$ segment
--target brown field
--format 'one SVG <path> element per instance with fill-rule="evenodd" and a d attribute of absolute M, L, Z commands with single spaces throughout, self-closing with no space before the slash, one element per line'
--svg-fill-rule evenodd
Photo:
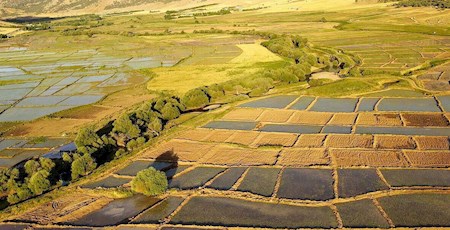
<path fill-rule="evenodd" d="M 292 116 L 293 112 L 294 111 L 284 110 L 265 110 L 258 119 L 259 121 L 263 122 L 267 122 L 282 123 L 287 122 L 290 117 Z"/>
<path fill-rule="evenodd" d="M 449 167 L 450 165 L 450 152 L 446 151 L 405 151 L 405 154 L 408 158 L 412 164 L 413 166 L 422 167 Z"/>
<path fill-rule="evenodd" d="M 353 113 L 339 113 L 335 114 L 328 124 L 335 125 L 353 125 L 357 117 L 357 114 Z"/>
<path fill-rule="evenodd" d="M 263 150 L 242 148 L 230 146 L 223 145 L 219 145 L 210 150 L 199 162 L 202 163 L 214 164 L 225 165 L 273 165 L 276 161 L 277 156 L 279 151 L 273 150 Z"/>
<path fill-rule="evenodd" d="M 417 144 L 417 148 L 421 150 L 449 150 L 450 148 L 448 137 L 440 137 L 422 136 L 418 136 L 414 138 Z"/>
<path fill-rule="evenodd" d="M 260 133 L 255 131 L 234 131 L 235 133 L 235 135 L 231 137 L 231 138 L 227 140 L 227 143 L 232 143 L 236 144 L 247 145 L 248 146 L 254 142 L 256 138 L 260 135 Z"/>
<path fill-rule="evenodd" d="M 348 135 L 344 134 L 342 135 L 329 135 L 326 141 L 325 142 L 326 147 L 339 148 L 372 148 L 373 146 L 373 136 L 371 135 Z"/>
<path fill-rule="evenodd" d="M 340 167 L 360 166 L 383 167 L 383 166 L 390 167 L 401 167 L 408 166 L 407 162 L 402 155 L 400 151 L 372 150 L 366 150 L 344 149 L 334 149 L 330 151 L 332 155 L 336 160 L 337 166 Z"/>
<path fill-rule="evenodd" d="M 65 216 L 69 215 L 80 208 L 88 205 L 98 200 L 100 198 L 85 194 L 80 193 L 75 196 L 65 196 L 39 206 L 32 210 L 26 212 L 16 218 L 16 220 L 27 222 L 33 222 L 41 224 L 47 224 L 52 223 L 56 219 Z"/>
<path fill-rule="evenodd" d="M 326 137 L 326 135 L 322 134 L 304 134 L 300 136 L 298 140 L 295 144 L 294 146 L 296 147 L 305 148 L 315 148 L 322 147 L 323 145 L 323 143 Z"/>
<path fill-rule="evenodd" d="M 204 141 L 217 142 L 224 142 L 228 139 L 235 133 L 234 131 L 226 130 L 214 130 L 211 135 L 204 139 Z"/>
<path fill-rule="evenodd" d="M 393 135 L 376 135 L 375 138 L 375 148 L 384 149 L 415 149 L 415 144 L 414 140 L 410 137 L 409 136 Z"/>
<path fill-rule="evenodd" d="M 294 114 L 288 122 L 290 123 L 297 124 L 318 124 L 323 125 L 327 124 L 330 120 L 333 114 L 332 113 L 314 112 L 297 111 Z"/>
<path fill-rule="evenodd" d="M 150 148 L 149 151 L 145 152 L 142 157 L 144 159 L 155 159 L 159 157 L 163 160 L 176 160 L 177 157 L 181 161 L 197 161 L 201 158 L 215 146 L 215 144 L 205 143 L 201 143 L 189 141 L 181 140 L 172 140 L 160 145 L 156 149 Z M 171 159 L 165 159 L 169 157 Z"/>
<path fill-rule="evenodd" d="M 298 135 L 294 134 L 272 133 L 262 133 L 258 138 L 255 143 L 256 146 L 280 146 L 289 147 L 293 146 L 296 141 L 298 137 Z"/>
<path fill-rule="evenodd" d="M 402 122 L 399 114 L 380 114 L 366 113 L 362 113 L 358 115 L 357 124 L 359 125 L 380 126 L 402 126 Z"/>
<path fill-rule="evenodd" d="M 403 114 L 401 115 L 405 123 L 405 125 L 410 126 L 421 126 L 419 127 L 426 126 L 448 126 L 448 122 L 446 118 L 441 114 Z"/>
<path fill-rule="evenodd" d="M 225 115 L 222 119 L 225 120 L 244 120 L 253 121 L 257 119 L 261 114 L 263 111 L 262 109 L 258 109 L 242 108 L 238 108 L 234 110 Z"/>
<path fill-rule="evenodd" d="M 201 141 L 205 139 L 215 131 L 208 129 L 194 129 L 192 130 L 191 130 L 184 132 L 178 136 L 177 135 L 177 139 L 181 139 L 195 141 Z"/>
<path fill-rule="evenodd" d="M 321 165 L 327 165 L 331 162 L 324 149 L 309 149 L 291 148 L 287 148 L 282 150 L 281 154 L 278 161 L 277 160 L 277 165 L 288 166 L 300 166 Z"/>

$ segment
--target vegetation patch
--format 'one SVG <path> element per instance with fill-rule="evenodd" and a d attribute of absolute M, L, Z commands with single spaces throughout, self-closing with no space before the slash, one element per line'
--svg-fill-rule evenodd
<path fill-rule="evenodd" d="M 303 148 L 319 148 L 323 146 L 323 143 L 326 137 L 326 135 L 322 134 L 303 134 L 302 136 L 301 134 L 294 146 L 296 147 Z"/>
<path fill-rule="evenodd" d="M 279 168 L 261 168 L 251 167 L 241 183 L 238 188 L 239 191 L 249 192 L 260 195 L 269 197 L 273 194 L 275 186 L 280 170 Z"/>
<path fill-rule="evenodd" d="M 329 135 L 325 142 L 326 147 L 339 148 L 372 148 L 373 146 L 373 136 L 371 135 Z"/>
<path fill-rule="evenodd" d="M 358 125 L 377 126 L 402 126 L 402 122 L 401 118 L 399 114 L 390 114 L 366 113 L 362 113 L 358 115 L 357 123 Z"/>
<path fill-rule="evenodd" d="M 346 203 L 338 204 L 336 205 L 341 218 L 342 218 L 343 224 L 344 227 L 359 228 L 389 228 L 390 226 L 386 220 L 381 214 L 378 209 L 371 200 L 362 200 L 356 201 Z"/>
<path fill-rule="evenodd" d="M 213 148 L 210 152 L 202 158 L 199 162 L 212 164 L 223 165 L 232 165 L 236 166 L 241 165 L 271 165 L 275 163 L 278 155 L 278 151 L 272 150 L 266 150 L 243 148 L 223 145 L 219 145 Z"/>
<path fill-rule="evenodd" d="M 429 136 L 418 136 L 414 138 L 417 144 L 417 148 L 421 150 L 449 150 L 450 148 L 449 142 L 449 138 L 444 136 L 438 137 L 440 136 L 435 137 Z"/>
<path fill-rule="evenodd" d="M 221 118 L 224 120 L 235 120 L 252 121 L 256 120 L 261 114 L 264 111 L 261 109 L 257 109 L 241 108 L 237 108 L 228 113 L 223 117 Z"/>
<path fill-rule="evenodd" d="M 266 110 L 259 116 L 258 120 L 262 122 L 285 123 L 292 115 L 293 113 L 293 111 L 285 110 Z"/>
<path fill-rule="evenodd" d="M 208 225 L 225 226 L 234 227 L 232 226 L 255 227 L 280 228 L 299 228 L 303 227 L 308 228 L 333 228 L 338 226 L 334 215 L 329 207 L 307 207 L 247 201 L 229 198 L 209 197 L 194 197 L 172 218 L 171 223 L 176 224 Z"/>
<path fill-rule="evenodd" d="M 176 177 L 170 181 L 169 182 L 169 188 L 183 189 L 192 189 L 200 187 L 210 180 L 218 174 L 224 171 L 225 171 L 226 168 L 213 167 L 198 167 L 180 176 Z"/>
<path fill-rule="evenodd" d="M 429 186 L 446 187 L 450 186 L 450 170 L 425 169 L 385 169 L 381 170 L 384 177 L 391 186 L 398 187 Z"/>
<path fill-rule="evenodd" d="M 297 111 L 299 112 L 295 112 L 289 121 L 289 123 L 296 124 L 314 124 L 323 125 L 327 124 L 330 120 L 334 114 L 330 113 L 315 112 Z"/>
<path fill-rule="evenodd" d="M 339 180 L 338 185 L 339 197 L 347 198 L 356 196 L 372 192 L 390 189 L 378 176 L 375 169 L 338 169 L 338 176 Z"/>
<path fill-rule="evenodd" d="M 328 125 L 353 125 L 355 122 L 357 115 L 358 114 L 350 113 L 335 113 L 333 117 L 328 123 Z"/>
<path fill-rule="evenodd" d="M 405 125 L 410 126 L 417 126 L 421 127 L 428 126 L 448 126 L 449 124 L 448 120 L 441 114 L 418 114 L 416 113 L 412 114 L 406 113 L 408 114 L 403 114 L 401 115 L 405 123 Z"/>
<path fill-rule="evenodd" d="M 296 141 L 298 137 L 299 136 L 295 134 L 291 134 L 271 133 L 262 133 L 255 142 L 256 147 L 257 146 L 280 146 L 289 147 L 293 146 Z"/>
<path fill-rule="evenodd" d="M 413 166 L 420 167 L 446 167 L 450 166 L 450 152 L 446 151 L 405 151 L 405 153 L 408 158 L 412 164 Z"/>
<path fill-rule="evenodd" d="M 399 195 L 381 198 L 379 200 L 380 204 L 388 215 L 392 220 L 395 226 L 400 227 L 446 227 L 450 226 L 450 196 L 447 194 L 409 194 L 407 195 Z"/>
<path fill-rule="evenodd" d="M 213 181 L 208 187 L 220 190 L 227 190 L 231 189 L 234 184 L 235 184 L 245 171 L 248 168 L 242 167 L 232 167 Z"/>
<path fill-rule="evenodd" d="M 281 178 L 281 183 L 278 192 L 277 196 L 281 198 L 295 199 L 308 200 L 317 200 L 321 201 L 328 200 L 334 198 L 333 185 L 333 179 L 331 170 L 314 169 L 302 168 L 288 168 L 285 169 Z"/>

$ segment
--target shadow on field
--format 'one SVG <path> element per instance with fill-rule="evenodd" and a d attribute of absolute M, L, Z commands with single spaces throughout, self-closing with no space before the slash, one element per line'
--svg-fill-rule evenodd
<path fill-rule="evenodd" d="M 155 160 L 155 162 L 168 162 L 172 163 L 172 167 L 175 168 L 178 166 L 178 162 L 179 158 L 176 153 L 172 150 L 167 151 L 158 156 Z"/>

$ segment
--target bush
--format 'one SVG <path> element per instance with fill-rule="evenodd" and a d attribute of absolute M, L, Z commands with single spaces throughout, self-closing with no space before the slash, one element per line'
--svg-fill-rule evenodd
<path fill-rule="evenodd" d="M 71 168 L 72 174 L 71 172 L 72 179 L 76 179 L 80 177 L 81 176 L 85 176 L 92 172 L 97 166 L 94 159 L 88 154 L 84 154 L 84 155 L 73 161 L 72 164 Z"/>
<path fill-rule="evenodd" d="M 164 106 L 161 110 L 162 118 L 166 121 L 175 119 L 179 117 L 181 113 L 178 107 L 177 107 L 171 103 L 168 103 L 164 105 Z"/>
<path fill-rule="evenodd" d="M 49 189 L 51 185 L 50 180 L 49 182 L 48 178 L 50 174 L 48 171 L 44 170 L 41 170 L 37 172 L 32 176 L 31 177 L 29 181 L 29 185 L 28 185 L 33 194 L 37 195 L 41 195 L 41 194 Z"/>
<path fill-rule="evenodd" d="M 131 183 L 131 187 L 134 192 L 141 193 L 148 196 L 153 196 L 158 195 L 163 193 L 167 190 L 168 186 L 168 182 L 165 173 L 159 171 L 152 167 L 138 172 L 137 176 L 133 179 Z"/>
<path fill-rule="evenodd" d="M 16 189 L 15 193 L 10 193 L 7 198 L 8 203 L 13 204 L 14 204 L 27 199 L 31 197 L 32 196 L 32 192 L 31 191 L 26 185 L 23 185 L 17 188 Z"/>
<path fill-rule="evenodd" d="M 196 88 L 189 91 L 185 94 L 181 101 L 185 104 L 187 108 L 198 108 L 203 107 L 209 103 L 209 97 L 204 89 L 200 88 Z"/>

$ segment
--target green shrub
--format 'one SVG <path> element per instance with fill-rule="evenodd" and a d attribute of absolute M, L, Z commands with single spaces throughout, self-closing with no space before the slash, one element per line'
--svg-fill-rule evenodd
<path fill-rule="evenodd" d="M 80 129 L 74 142 L 78 148 L 92 146 L 92 145 L 99 137 L 96 133 L 93 127 L 86 127 L 88 128 L 84 128 Z"/>
<path fill-rule="evenodd" d="M 133 138 L 140 136 L 140 131 L 139 127 L 132 122 L 129 115 L 127 114 L 125 114 L 123 115 L 114 121 L 113 126 L 113 132 L 119 133 L 123 133 L 127 135 L 128 137 Z"/>
<path fill-rule="evenodd" d="M 84 154 L 84 155 L 74 160 L 72 163 L 71 169 L 72 173 L 71 172 L 72 179 L 76 179 L 80 177 L 81 176 L 85 176 L 92 172 L 97 166 L 94 159 L 88 154 Z"/>
<path fill-rule="evenodd" d="M 199 108 L 203 107 L 209 103 L 209 97 L 206 92 L 205 89 L 200 88 L 196 88 L 187 92 L 183 97 L 181 101 L 187 108 Z"/>
<path fill-rule="evenodd" d="M 131 182 L 131 187 L 134 192 L 141 193 L 148 196 L 153 196 L 158 195 L 163 193 L 167 190 L 168 186 L 168 182 L 165 173 L 159 171 L 152 167 L 147 169 L 140 171 L 137 175 Z"/>
<path fill-rule="evenodd" d="M 41 195 L 42 193 L 46 191 L 50 188 L 51 184 L 48 178 L 50 174 L 48 171 L 44 170 L 41 170 L 37 172 L 32 176 L 31 177 L 29 181 L 29 185 L 28 185 L 33 194 L 37 195 Z"/>
<path fill-rule="evenodd" d="M 26 185 L 22 185 L 22 186 L 17 187 L 14 193 L 10 193 L 7 197 L 7 199 L 8 203 L 13 204 L 14 204 L 27 199 L 31 197 L 33 195 L 31 191 Z"/>
<path fill-rule="evenodd" d="M 171 103 L 168 103 L 164 105 L 161 110 L 161 114 L 163 119 L 166 120 L 166 121 L 175 119 L 179 117 L 181 113 L 178 107 L 177 107 Z"/>

